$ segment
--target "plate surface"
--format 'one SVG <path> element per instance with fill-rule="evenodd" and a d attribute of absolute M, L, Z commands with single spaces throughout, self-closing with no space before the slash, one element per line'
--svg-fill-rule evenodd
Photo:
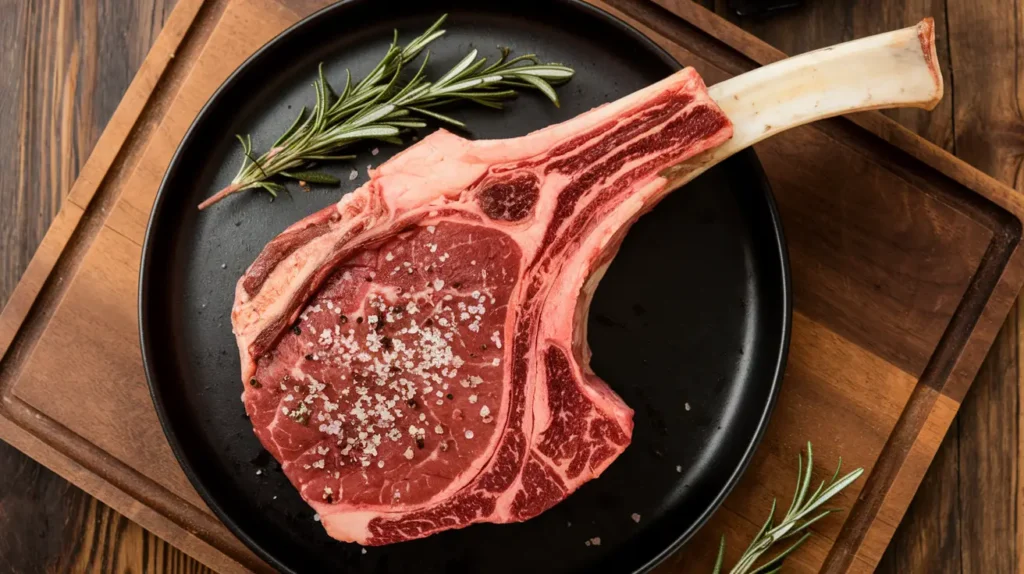
<path fill-rule="evenodd" d="M 171 446 L 193 484 L 219 518 L 264 559 L 284 571 L 408 572 L 552 572 L 645 570 L 680 546 L 720 504 L 745 467 L 766 425 L 778 389 L 788 344 L 791 316 L 789 269 L 777 210 L 755 153 L 744 151 L 670 196 L 633 227 L 593 299 L 589 327 L 593 369 L 636 411 L 633 444 L 604 474 L 543 515 L 519 525 L 479 525 L 397 545 L 367 549 L 331 540 L 253 433 L 241 404 L 238 355 L 229 320 L 236 280 L 270 239 L 295 221 L 335 201 L 365 181 L 367 164 L 378 165 L 400 149 L 382 144 L 374 157 L 365 146 L 356 161 L 326 167 L 344 181 L 340 189 L 293 190 L 271 203 L 265 194 L 243 193 L 199 214 L 195 205 L 231 180 L 241 157 L 233 133 L 252 133 L 255 150 L 263 150 L 314 97 L 309 85 L 321 60 L 332 82 L 342 84 L 346 67 L 361 78 L 381 57 L 396 27 L 406 41 L 448 11 L 447 35 L 432 45 L 430 75 L 436 77 L 473 47 L 490 56 L 502 45 L 574 66 L 578 75 L 561 89 L 561 109 L 534 94 L 524 94 L 503 112 L 459 106 L 450 113 L 470 125 L 469 138 L 513 137 L 564 120 L 662 79 L 680 64 L 630 27 L 584 4 L 572 1 L 530 0 L 485 7 L 459 0 L 441 2 L 352 0 L 321 11 L 281 35 L 246 62 L 210 100 L 182 142 L 158 194 L 147 234 L 140 281 L 140 325 L 143 356 L 153 399 Z M 599 536 L 600 546 L 584 543 Z"/>

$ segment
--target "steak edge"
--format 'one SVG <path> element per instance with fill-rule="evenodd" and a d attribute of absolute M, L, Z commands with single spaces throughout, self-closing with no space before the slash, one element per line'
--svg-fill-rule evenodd
<path fill-rule="evenodd" d="M 633 411 L 589 369 L 585 313 L 598 282 L 630 225 L 669 191 L 661 172 L 731 138 L 732 127 L 692 68 L 687 68 L 652 86 L 564 122 L 515 139 L 472 142 L 440 129 L 372 171 L 368 182 L 336 203 L 294 224 L 269 243 L 238 282 L 232 320 L 241 358 L 244 403 L 256 434 L 334 538 L 369 545 L 392 544 L 479 522 L 517 522 L 540 514 L 601 473 L 629 446 Z"/>

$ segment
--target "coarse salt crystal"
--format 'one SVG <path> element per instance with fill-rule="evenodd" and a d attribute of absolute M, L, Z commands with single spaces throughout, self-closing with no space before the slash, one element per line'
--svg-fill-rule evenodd
<path fill-rule="evenodd" d="M 676 467 L 676 471 L 677 473 L 681 473 L 682 472 L 682 468 L 681 465 L 677 465 Z"/>
<path fill-rule="evenodd" d="M 349 181 L 355 180 L 358 176 L 358 171 L 354 169 L 350 172 L 349 177 Z"/>
<path fill-rule="evenodd" d="M 321 518 L 319 514 L 317 513 L 318 514 L 314 514 L 313 519 L 316 522 L 320 522 Z"/>
<path fill-rule="evenodd" d="M 684 403 L 684 407 L 686 411 L 690 411 L 691 409 L 690 403 L 686 402 Z"/>
<path fill-rule="evenodd" d="M 472 439 L 474 435 L 473 431 L 469 430 L 466 430 L 465 433 L 465 437 L 468 439 Z"/>
<path fill-rule="evenodd" d="M 427 231 L 432 234 L 435 233 L 436 229 L 436 227 L 432 225 L 426 227 Z"/>
<path fill-rule="evenodd" d="M 434 430 L 436 434 L 441 435 L 444 433 L 444 428 L 440 425 L 436 425 L 438 426 L 435 426 Z"/>
<path fill-rule="evenodd" d="M 392 252 L 388 252 L 385 257 L 385 260 L 389 262 L 394 260 L 394 256 Z"/>
<path fill-rule="evenodd" d="M 590 543 L 594 546 L 600 546 L 601 542 L 601 541 L 600 537 L 594 537 L 590 539 Z"/>
<path fill-rule="evenodd" d="M 637 513 L 632 513 L 631 517 L 634 522 L 639 523 L 641 518 L 641 515 Z"/>
<path fill-rule="evenodd" d="M 374 156 L 378 155 L 379 151 L 379 148 L 376 148 L 376 147 L 371 150 L 371 154 Z"/>
<path fill-rule="evenodd" d="M 490 412 L 489 406 L 485 405 L 481 408 L 480 413 L 480 417 L 485 417 L 489 416 Z"/>
<path fill-rule="evenodd" d="M 475 404 L 476 403 L 478 399 L 477 395 L 474 394 L 469 397 L 469 401 L 471 404 Z"/>
<path fill-rule="evenodd" d="M 411 447 L 408 447 L 404 453 L 403 452 L 404 459 L 405 457 L 408 461 L 412 459 L 414 455 L 414 453 Z"/>
<path fill-rule="evenodd" d="M 441 290 L 444 286 L 444 281 L 440 279 L 435 279 L 433 283 L 433 286 L 435 290 Z"/>

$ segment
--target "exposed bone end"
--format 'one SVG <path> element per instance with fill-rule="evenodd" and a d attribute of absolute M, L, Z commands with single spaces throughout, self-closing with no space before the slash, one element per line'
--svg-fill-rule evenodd
<path fill-rule="evenodd" d="M 935 47 L 934 22 L 930 17 L 913 26 L 828 47 L 776 62 L 712 86 L 707 92 L 735 125 L 733 138 L 722 145 L 665 170 L 663 174 L 669 182 L 666 192 L 681 186 L 712 166 L 741 150 L 788 129 L 830 117 L 862 111 L 903 107 L 933 109 L 943 96 L 943 84 Z"/>
<path fill-rule="evenodd" d="M 934 109 L 942 98 L 944 93 L 943 81 L 938 61 L 934 31 L 934 19 L 930 17 L 926 17 L 916 25 L 917 35 L 926 64 L 935 84 L 935 90 L 933 99 L 921 105 L 923 109 L 930 110 Z"/>

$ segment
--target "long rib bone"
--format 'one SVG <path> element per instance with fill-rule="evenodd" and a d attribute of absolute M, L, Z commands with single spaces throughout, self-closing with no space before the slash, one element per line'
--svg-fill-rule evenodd
<path fill-rule="evenodd" d="M 914 26 L 829 47 L 790 58 L 743 74 L 710 87 L 708 92 L 735 126 L 733 138 L 722 145 L 665 171 L 671 182 L 666 191 L 679 187 L 714 165 L 741 150 L 785 130 L 829 117 L 867 110 L 903 107 L 934 108 L 942 97 L 943 85 L 935 49 L 933 19 L 927 18 Z"/>

